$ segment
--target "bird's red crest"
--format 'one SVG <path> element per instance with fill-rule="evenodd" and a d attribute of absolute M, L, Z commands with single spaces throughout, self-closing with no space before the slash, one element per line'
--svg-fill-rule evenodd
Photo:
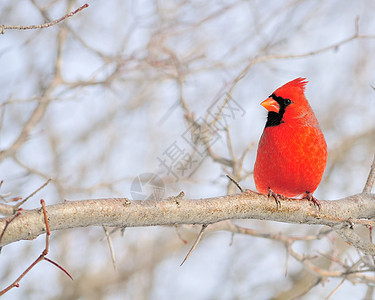
<path fill-rule="evenodd" d="M 293 87 L 302 89 L 304 92 L 305 88 L 305 87 L 308 82 L 306 79 L 306 78 L 299 77 L 285 84 L 283 87 Z"/>
<path fill-rule="evenodd" d="M 296 97 L 300 97 L 297 95 L 303 95 L 305 90 L 305 87 L 308 81 L 307 82 L 306 78 L 299 77 L 285 84 L 273 92 L 276 96 L 280 96 L 284 98 L 288 98 L 292 100 L 296 100 Z"/>

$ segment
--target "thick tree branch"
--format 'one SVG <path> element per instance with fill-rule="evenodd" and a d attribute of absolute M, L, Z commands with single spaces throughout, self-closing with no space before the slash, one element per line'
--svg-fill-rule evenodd
<path fill-rule="evenodd" d="M 175 196 L 159 201 L 130 201 L 124 198 L 101 199 L 66 202 L 48 206 L 47 211 L 51 231 L 90 226 L 107 226 L 132 227 L 183 224 L 210 224 L 229 219 L 253 219 L 277 221 L 291 223 L 312 224 L 333 226 L 338 225 L 338 229 L 349 224 L 360 224 L 368 226 L 375 226 L 374 222 L 360 219 L 368 219 L 375 218 L 375 194 L 359 194 L 333 201 L 321 200 L 322 208 L 318 212 L 309 201 L 287 199 L 281 201 L 281 207 L 277 210 L 274 200 L 268 200 L 267 196 L 253 192 L 244 192 L 246 193 L 196 200 L 180 199 L 176 202 Z M 25 210 L 9 225 L 0 242 L 0 247 L 21 240 L 33 239 L 45 232 L 43 215 L 40 209 Z M 6 217 L 0 220 L 0 233 L 6 224 Z"/>

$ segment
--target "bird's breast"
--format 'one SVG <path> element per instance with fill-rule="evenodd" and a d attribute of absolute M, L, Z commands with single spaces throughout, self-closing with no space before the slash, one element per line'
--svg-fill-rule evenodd
<path fill-rule="evenodd" d="M 280 125 L 265 128 L 259 143 L 256 162 L 254 168 L 254 179 L 259 192 L 266 193 L 269 187 L 278 193 L 288 196 L 297 196 L 307 191 L 314 192 L 321 180 L 325 167 L 327 159 L 327 149 L 325 140 L 323 134 L 318 126 L 306 124 L 293 125 L 286 123 L 281 123 Z"/>

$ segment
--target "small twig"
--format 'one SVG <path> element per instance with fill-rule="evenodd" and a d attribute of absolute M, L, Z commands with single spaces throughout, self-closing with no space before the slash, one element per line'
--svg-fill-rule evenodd
<path fill-rule="evenodd" d="M 234 164 L 237 162 L 237 158 L 234 152 L 234 151 L 230 134 L 228 125 L 224 128 L 226 136 L 227 143 L 227 147 L 232 160 Z"/>
<path fill-rule="evenodd" d="M 248 147 L 244 150 L 239 160 L 239 165 L 242 166 L 243 166 L 244 161 L 248 152 L 253 148 L 254 148 L 255 143 L 253 142 L 251 142 Z"/>
<path fill-rule="evenodd" d="M 6 203 L 9 202 L 13 202 L 23 199 L 20 197 L 14 197 L 9 200 L 7 200 L 5 199 L 11 196 L 11 194 L 9 191 L 8 193 L 2 194 L 0 194 L 0 200 L 6 202 Z M 0 190 L 2 186 L 2 185 L 4 182 L 2 179 L 0 182 Z M 16 212 L 12 210 L 9 214 L 6 215 L 12 215 Z"/>
<path fill-rule="evenodd" d="M 369 272 L 374 272 L 375 269 L 373 268 L 367 268 L 369 269 L 365 269 L 357 270 L 347 271 L 343 272 L 343 275 L 355 274 Z"/>
<path fill-rule="evenodd" d="M 337 292 L 337 291 L 342 285 L 345 281 L 346 279 L 345 275 L 344 277 L 337 287 L 325 298 L 327 300 L 333 296 L 333 294 Z"/>
<path fill-rule="evenodd" d="M 55 262 L 51 260 L 46 257 L 43 257 L 43 260 L 45 260 L 49 262 L 60 269 L 62 271 L 72 280 L 73 280 L 72 276 L 63 268 L 58 264 Z"/>
<path fill-rule="evenodd" d="M 103 229 L 105 233 L 107 240 L 110 251 L 112 262 L 114 268 L 116 271 L 116 262 L 114 250 L 112 240 L 110 236 L 110 234 L 105 226 L 103 226 Z"/>
<path fill-rule="evenodd" d="M 69 273 L 57 263 L 45 257 L 48 253 L 49 249 L 49 241 L 50 231 L 47 214 L 46 209 L 45 202 L 42 198 L 40 202 L 41 202 L 44 219 L 46 226 L 46 245 L 40 256 L 18 277 L 15 281 L 6 288 L 0 291 L 0 296 L 4 295 L 4 294 L 10 290 L 15 287 L 19 287 L 19 283 L 32 268 L 41 261 L 45 260 L 49 262 L 57 267 L 65 273 L 69 278 L 73 280 L 73 279 Z M 19 211 L 11 220 L 12 221 L 19 215 Z M 7 226 L 7 223 L 3 231 L 4 232 Z M 11 222 L 7 222 L 8 224 Z M 4 233 L 2 233 L 1 238 L 3 234 Z"/>
<path fill-rule="evenodd" d="M 375 155 L 374 153 L 374 157 L 370 170 L 366 183 L 363 190 L 363 193 L 371 193 L 371 191 L 375 181 Z"/>
<path fill-rule="evenodd" d="M 366 300 L 373 299 L 374 286 L 372 285 L 368 285 L 367 288 L 366 294 L 364 298 L 362 298 Z"/>
<path fill-rule="evenodd" d="M 51 182 L 52 178 L 49 178 L 49 179 L 33 192 L 28 196 L 20 202 L 15 205 L 14 208 L 16 210 L 23 204 L 37 193 L 44 188 Z"/>
<path fill-rule="evenodd" d="M 284 243 L 287 251 L 286 252 L 285 266 L 285 270 L 284 277 L 287 277 L 288 273 L 288 269 L 289 261 L 290 254 L 291 242 L 287 242 L 289 243 Z"/>
<path fill-rule="evenodd" d="M 5 225 L 0 235 L 0 243 L 2 239 L 7 228 L 12 221 L 21 214 L 20 210 L 16 212 L 11 218 L 6 220 Z"/>
<path fill-rule="evenodd" d="M 201 230 L 196 239 L 193 245 L 182 262 L 180 265 L 181 266 L 182 266 L 191 254 L 195 249 L 201 239 L 202 235 L 206 228 L 207 228 L 208 224 L 203 224 Z"/>
<path fill-rule="evenodd" d="M 244 190 L 238 182 L 229 175 L 227 174 L 226 173 L 226 177 L 232 182 L 236 185 L 241 192 L 242 194 L 244 191 Z"/>
<path fill-rule="evenodd" d="M 347 264 L 344 263 L 339 259 L 333 255 L 328 254 L 321 251 L 317 251 L 318 254 L 326 258 L 332 262 L 336 263 L 342 267 L 345 268 L 349 268 Z"/>
<path fill-rule="evenodd" d="M 303 289 L 299 294 L 292 297 L 288 300 L 298 300 L 300 299 L 316 286 L 322 281 L 322 277 L 317 277 L 315 280 L 308 285 L 304 287 L 304 291 Z"/>
<path fill-rule="evenodd" d="M 234 242 L 235 233 L 232 232 L 231 235 L 231 240 L 229 244 L 230 248 L 233 244 Z"/>
<path fill-rule="evenodd" d="M 88 7 L 88 4 L 85 4 L 80 7 L 74 11 L 69 13 L 58 19 L 47 23 L 36 25 L 23 26 L 21 25 L 0 25 L 0 34 L 4 34 L 7 29 L 27 30 L 32 29 L 40 29 L 50 27 L 74 15 L 84 9 Z"/>
<path fill-rule="evenodd" d="M 52 179 L 51 178 L 49 179 L 41 186 L 33 192 L 23 200 L 14 206 L 14 209 L 15 211 L 29 199 L 32 197 L 41 190 L 49 184 Z"/>

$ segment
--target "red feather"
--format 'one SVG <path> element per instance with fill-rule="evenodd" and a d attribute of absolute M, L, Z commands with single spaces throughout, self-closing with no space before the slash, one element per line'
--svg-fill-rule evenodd
<path fill-rule="evenodd" d="M 289 197 L 295 197 L 303 194 L 310 195 L 315 191 L 319 184 L 323 175 L 327 160 L 327 146 L 324 137 L 317 120 L 304 94 L 305 86 L 307 82 L 305 78 L 298 78 L 287 83 L 278 89 L 266 100 L 262 102 L 262 105 L 269 110 L 268 118 L 266 126 L 260 139 L 254 169 L 254 178 L 257 190 L 262 193 L 269 193 L 269 189 L 276 193 Z"/>

